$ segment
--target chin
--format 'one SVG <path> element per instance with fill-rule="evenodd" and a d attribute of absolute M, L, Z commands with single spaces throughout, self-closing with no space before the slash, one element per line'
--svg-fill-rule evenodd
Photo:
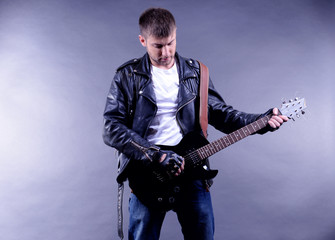
<path fill-rule="evenodd" d="M 160 65 L 168 66 L 169 65 L 172 63 L 172 58 L 168 58 L 167 60 L 163 61 L 164 60 L 159 61 Z"/>

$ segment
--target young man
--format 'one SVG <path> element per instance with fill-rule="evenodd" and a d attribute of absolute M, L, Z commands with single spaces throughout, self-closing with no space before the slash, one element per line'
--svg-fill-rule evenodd
<path fill-rule="evenodd" d="M 195 132 L 199 135 L 203 134 L 199 122 L 199 64 L 195 60 L 181 57 L 176 51 L 176 24 L 173 16 L 168 10 L 157 8 L 152 8 L 145 11 L 140 17 L 139 22 L 140 30 L 139 41 L 146 49 L 146 54 L 141 58 L 132 60 L 119 67 L 112 82 L 108 96 L 104 116 L 104 132 L 103 137 L 106 144 L 117 149 L 119 153 L 119 170 L 117 180 L 120 184 L 127 179 L 132 190 L 129 203 L 130 218 L 129 225 L 129 239 L 159 239 L 161 228 L 166 212 L 171 209 L 176 212 L 185 239 L 191 239 L 212 240 L 214 236 L 214 220 L 210 193 L 208 189 L 209 179 L 188 167 L 176 146 L 189 132 Z M 249 114 L 235 110 L 225 103 L 210 81 L 208 92 L 208 122 L 217 129 L 225 133 L 230 133 L 272 112 L 273 116 L 268 122 L 268 126 L 262 133 L 279 127 L 288 117 L 278 115 L 278 109 L 271 110 L 264 114 Z M 209 169 L 205 161 L 203 168 Z"/>

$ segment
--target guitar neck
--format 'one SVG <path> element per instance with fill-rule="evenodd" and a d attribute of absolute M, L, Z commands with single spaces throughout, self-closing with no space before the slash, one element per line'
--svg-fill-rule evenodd
<path fill-rule="evenodd" d="M 229 146 L 262 129 L 266 127 L 268 123 L 268 122 L 272 115 L 268 115 L 262 118 L 261 118 L 256 121 L 241 128 L 227 135 L 200 148 L 196 150 L 196 152 L 200 159 L 198 160 L 203 160 L 211 156 Z"/>

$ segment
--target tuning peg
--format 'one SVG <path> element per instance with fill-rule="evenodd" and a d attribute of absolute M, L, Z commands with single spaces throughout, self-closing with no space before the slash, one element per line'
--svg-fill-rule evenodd
<path fill-rule="evenodd" d="M 292 98 L 291 100 L 290 98 L 289 103 L 293 102 Z"/>
<path fill-rule="evenodd" d="M 300 99 L 297 97 L 293 100 L 298 101 Z"/>
<path fill-rule="evenodd" d="M 303 114 L 307 113 L 305 111 L 301 111 L 301 114 L 305 115 Z"/>

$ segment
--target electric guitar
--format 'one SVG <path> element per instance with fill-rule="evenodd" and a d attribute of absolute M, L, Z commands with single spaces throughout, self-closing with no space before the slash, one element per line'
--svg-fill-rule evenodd
<path fill-rule="evenodd" d="M 262 118 L 214 141 L 209 143 L 206 138 L 198 133 L 192 132 L 184 136 L 180 143 L 176 146 L 173 146 L 171 150 L 183 157 L 185 162 L 185 170 L 179 177 L 170 178 L 162 173 L 153 170 L 143 169 L 136 172 L 137 176 L 135 176 L 136 181 L 132 181 L 131 189 L 138 198 L 145 204 L 150 207 L 166 210 L 172 209 L 175 203 L 181 196 L 181 192 L 185 191 L 184 186 L 186 182 L 195 179 L 202 179 L 206 180 L 214 178 L 217 174 L 219 170 L 212 170 L 208 168 L 208 158 L 214 154 L 258 131 L 266 127 L 272 114 Z M 304 113 L 304 110 L 307 106 L 304 98 L 300 99 L 297 98 L 287 103 L 283 103 L 280 110 L 280 114 L 294 120 Z"/>

